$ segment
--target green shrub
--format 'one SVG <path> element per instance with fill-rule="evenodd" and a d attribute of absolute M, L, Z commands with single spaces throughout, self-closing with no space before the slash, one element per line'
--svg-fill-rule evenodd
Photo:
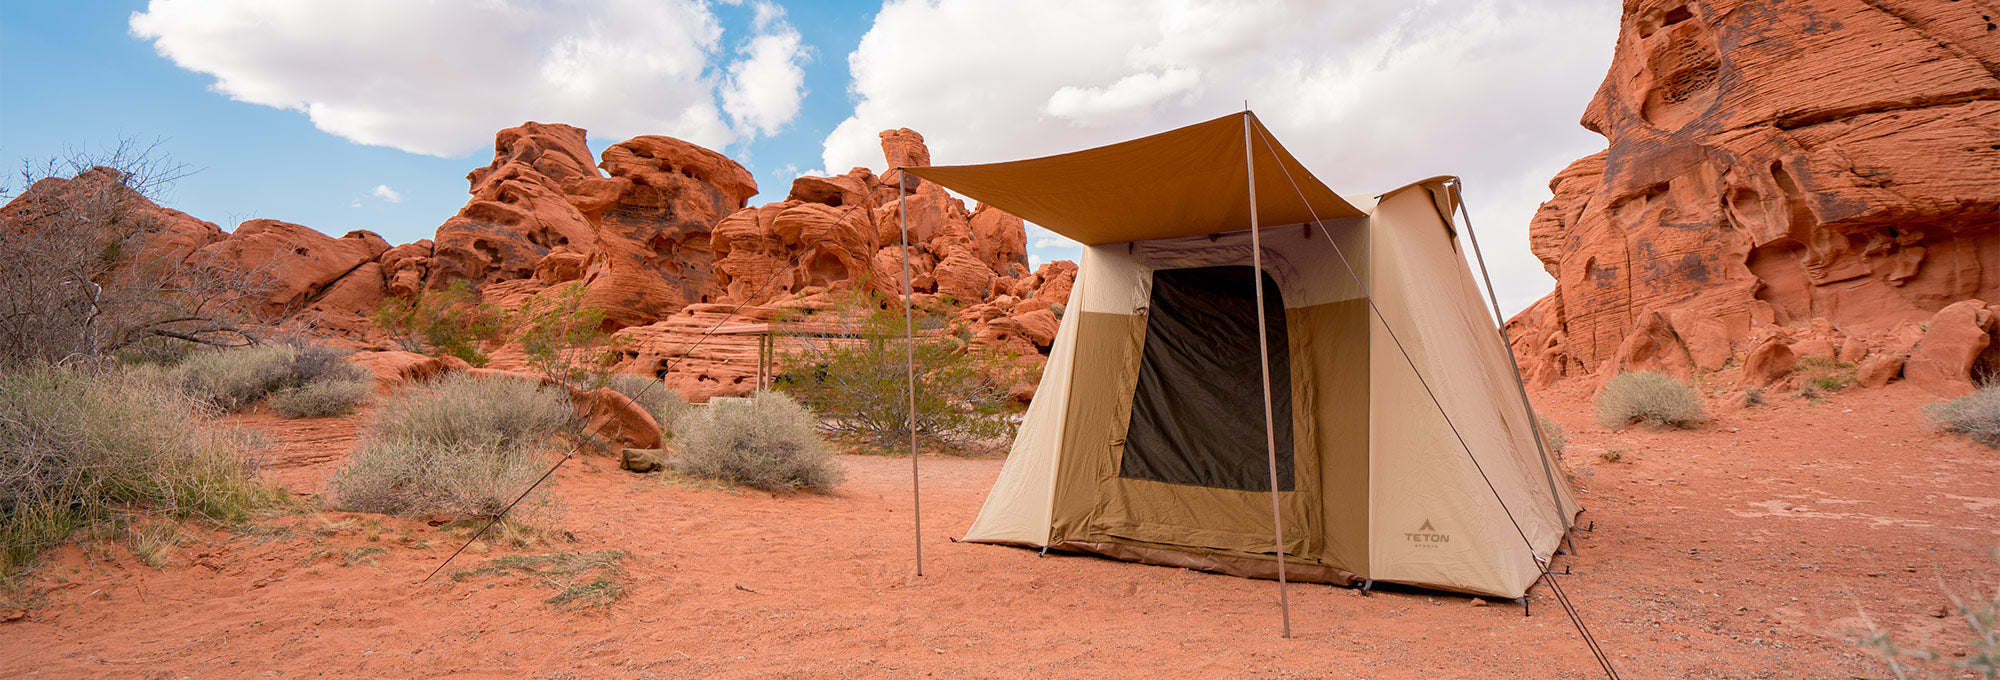
<path fill-rule="evenodd" d="M 9 582 L 18 568 L 80 527 L 113 525 L 125 507 L 146 507 L 173 517 L 236 521 L 244 519 L 255 506 L 270 499 L 270 492 L 251 481 L 248 452 L 251 439 L 235 431 L 204 428 L 198 404 L 173 388 L 118 372 L 43 366 L 0 373 L 0 582 Z"/>
<path fill-rule="evenodd" d="M 341 351 L 318 345 L 261 344 L 249 346 L 196 352 L 169 372 L 170 380 L 194 398 L 225 411 L 239 411 L 254 405 L 273 392 L 299 388 L 318 381 L 362 380 L 371 377 L 365 370 L 345 362 Z"/>
<path fill-rule="evenodd" d="M 1940 429 L 1966 435 L 1975 441 L 1990 447 L 2000 447 L 2000 385 L 1990 385 L 1979 388 L 1974 394 L 1951 401 L 1927 405 L 1922 409 L 1931 422 Z"/>
<path fill-rule="evenodd" d="M 453 374 L 420 389 L 405 392 L 385 402 L 354 457 L 327 480 L 335 506 L 345 510 L 411 515 L 449 513 L 495 515 L 545 472 L 539 449 L 572 423 L 572 413 L 561 393 L 530 381 L 507 378 L 484 378 Z M 526 497 L 516 511 L 520 517 L 535 518 L 554 508 L 552 495 L 545 485 Z"/>
<path fill-rule="evenodd" d="M 1623 373 L 1611 379 L 1605 386 L 1596 401 L 1596 419 L 1604 427 L 1615 430 L 1638 422 L 1661 427 L 1689 427 L 1703 419 L 1704 415 L 1699 397 L 1691 387 L 1661 373 L 1647 371 L 1634 373 Z"/>
<path fill-rule="evenodd" d="M 664 436 L 672 436 L 675 430 L 675 423 L 689 411 L 692 407 L 676 389 L 666 386 L 662 381 L 631 374 L 619 374 L 611 378 L 609 387 L 630 398 L 649 413 L 661 427 Z"/>
<path fill-rule="evenodd" d="M 681 452 L 672 463 L 682 474 L 719 480 L 771 491 L 789 491 L 807 487 L 826 494 L 844 480 L 845 472 L 816 432 L 814 415 L 792 398 L 774 391 L 760 391 L 747 400 L 716 400 L 698 412 L 687 415 L 679 422 Z"/>
<path fill-rule="evenodd" d="M 277 392 L 268 397 L 267 402 L 272 410 L 288 418 L 321 418 L 350 414 L 373 393 L 374 382 L 370 379 L 316 380 L 303 386 Z"/>
<path fill-rule="evenodd" d="M 374 324 L 406 351 L 457 357 L 476 367 L 487 365 L 489 358 L 478 350 L 480 342 L 497 339 L 507 322 L 505 313 L 498 307 L 481 301 L 466 282 L 457 282 L 444 289 L 419 291 L 413 298 L 388 298 L 372 317 Z"/>
<path fill-rule="evenodd" d="M 1801 393 L 1808 398 L 1814 398 L 1841 390 L 1853 384 L 1856 380 L 1856 372 L 1853 364 L 1825 356 L 1816 355 L 1800 359 L 1795 365 L 1793 374 L 1798 377 Z"/>
<path fill-rule="evenodd" d="M 822 315 L 834 319 L 812 336 L 795 337 L 804 350 L 783 359 L 776 384 L 826 418 L 821 427 L 834 433 L 895 446 L 909 437 L 909 373 L 913 361 L 916 383 L 916 428 L 918 437 L 943 444 L 963 444 L 1009 434 L 1008 416 L 1015 411 L 1009 389 L 1025 377 L 1013 358 L 972 345 L 965 335 L 919 334 L 911 345 L 899 307 L 884 310 L 863 300 Z M 944 327 L 943 320 L 928 316 L 918 327 Z"/>
<path fill-rule="evenodd" d="M 1549 418 L 1537 415 L 1538 425 L 1550 453 L 1559 458 L 1566 447 L 1567 441 L 1566 431 L 1560 424 Z"/>
<path fill-rule="evenodd" d="M 604 331 L 605 313 L 601 308 L 585 304 L 586 288 L 580 283 L 573 283 L 532 298 L 513 313 L 511 326 L 514 337 L 526 355 L 529 366 L 543 379 L 568 389 L 587 391 L 607 386 L 615 374 L 615 366 L 622 357 L 620 351 L 623 340 Z"/>

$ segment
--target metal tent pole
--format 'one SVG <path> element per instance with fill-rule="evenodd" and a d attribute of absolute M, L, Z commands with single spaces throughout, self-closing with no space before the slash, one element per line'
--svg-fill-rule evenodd
<path fill-rule="evenodd" d="M 907 423 L 912 472 L 913 518 L 915 540 L 916 574 L 920 578 L 923 574 L 920 483 L 916 428 L 916 405 L 914 365 L 914 330 L 911 307 L 911 300 L 913 293 L 909 254 L 907 172 L 899 167 L 899 209 L 901 225 L 903 279 L 903 307 L 906 330 L 906 365 L 908 392 L 908 418 Z"/>
<path fill-rule="evenodd" d="M 1251 123 L 1252 115 L 1246 108 L 1243 118 L 1253 262 L 1253 280 L 1257 313 L 1259 346 L 1267 445 L 1268 466 L 1273 523 L 1284 638 L 1291 638 L 1284 543 L 1282 526 L 1279 493 L 1267 331 L 1261 263 L 1261 247 L 1257 210 L 1254 159 L 1252 152 Z"/>

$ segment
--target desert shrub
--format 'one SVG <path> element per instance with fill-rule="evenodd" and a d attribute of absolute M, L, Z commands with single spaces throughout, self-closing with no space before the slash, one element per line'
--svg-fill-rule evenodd
<path fill-rule="evenodd" d="M 1538 425 L 1544 440 L 1551 454 L 1560 457 L 1567 445 L 1567 437 L 1566 432 L 1562 426 L 1552 419 L 1537 415 Z"/>
<path fill-rule="evenodd" d="M 284 390 L 274 393 L 267 398 L 267 402 L 272 410 L 288 418 L 322 418 L 349 414 L 372 394 L 374 383 L 370 379 L 316 380 L 299 387 Z"/>
<path fill-rule="evenodd" d="M 1930 421 L 1938 428 L 1950 432 L 1964 434 L 1975 441 L 1990 447 L 2000 447 L 2000 385 L 1988 384 L 1971 395 L 1950 401 L 1927 405 L 1922 409 Z"/>
<path fill-rule="evenodd" d="M 565 388 L 584 391 L 607 387 L 615 374 L 615 365 L 621 358 L 620 345 L 622 340 L 604 331 L 605 312 L 601 308 L 585 304 L 584 299 L 587 289 L 579 282 L 540 295 L 523 304 L 512 316 L 511 328 L 532 369 L 543 378 Z"/>
<path fill-rule="evenodd" d="M 234 521 L 244 519 L 255 506 L 269 499 L 269 492 L 252 482 L 248 465 L 250 440 L 234 431 L 204 428 L 199 405 L 176 389 L 109 370 L 40 366 L 0 373 L 0 581 L 8 581 L 19 567 L 78 528 L 111 524 L 125 508 L 145 507 L 172 517 Z"/>
<path fill-rule="evenodd" d="M 457 374 L 385 401 L 355 456 L 327 480 L 336 507 L 354 511 L 415 515 L 443 513 L 495 515 L 545 472 L 538 449 L 571 422 L 571 412 L 561 394 L 531 381 L 506 378 L 482 378 Z M 535 517 L 553 506 L 552 494 L 543 486 L 527 497 L 517 509 L 522 516 Z"/>
<path fill-rule="evenodd" d="M 197 400 L 226 411 L 238 411 L 253 405 L 274 392 L 299 388 L 315 382 L 361 380 L 370 377 L 365 370 L 344 362 L 342 351 L 319 345 L 262 344 L 243 347 L 200 351 L 193 354 L 170 372 L 171 381 Z"/>
<path fill-rule="evenodd" d="M 1638 423 L 1664 427 L 1689 427 L 1704 417 L 1699 397 L 1691 387 L 1661 373 L 1647 371 L 1634 373 L 1621 373 L 1606 384 L 1595 403 L 1597 421 L 1606 428 L 1615 429 Z"/>
<path fill-rule="evenodd" d="M 609 387 L 627 396 L 653 416 L 662 429 L 663 435 L 672 436 L 676 424 L 692 407 L 676 389 L 666 386 L 662 381 L 631 374 L 619 374 L 611 378 Z"/>
<path fill-rule="evenodd" d="M 1797 375 L 1802 395 L 1812 398 L 1839 391 L 1853 384 L 1856 380 L 1855 365 L 1831 357 L 1815 355 L 1800 359 L 1795 365 L 1793 374 Z"/>
<path fill-rule="evenodd" d="M 435 290 L 419 290 L 412 298 L 388 298 L 372 317 L 373 323 L 406 351 L 457 357 L 476 367 L 486 365 L 490 359 L 479 351 L 479 343 L 499 337 L 507 322 L 505 313 L 497 306 L 481 301 L 465 282 L 456 282 L 448 287 Z"/>
<path fill-rule="evenodd" d="M 816 431 L 814 414 L 792 398 L 774 391 L 759 391 L 747 400 L 718 400 L 680 420 L 677 441 L 683 450 L 672 463 L 682 474 L 720 480 L 771 491 L 789 491 L 807 487 L 826 494 L 844 480 L 845 473 Z"/>
<path fill-rule="evenodd" d="M 899 308 L 885 309 L 863 303 L 848 306 L 824 316 L 838 321 L 828 322 L 814 334 L 795 338 L 803 350 L 786 358 L 781 364 L 776 384 L 826 418 L 821 425 L 831 433 L 892 445 L 909 437 L 909 367 L 913 360 L 916 377 L 916 431 L 918 437 L 950 445 L 1008 434 L 1013 404 L 1008 390 L 1025 377 L 1011 357 L 975 346 L 962 334 L 922 333 L 924 327 L 945 328 L 942 318 L 928 317 L 918 324 L 920 335 L 909 341 Z"/>

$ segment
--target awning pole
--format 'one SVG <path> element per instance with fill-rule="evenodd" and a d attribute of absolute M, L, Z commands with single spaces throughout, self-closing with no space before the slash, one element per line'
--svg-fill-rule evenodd
<path fill-rule="evenodd" d="M 909 239 L 907 207 L 907 172 L 899 168 L 899 197 L 898 201 L 901 225 L 903 278 L 903 307 L 906 329 L 906 366 L 908 390 L 908 418 L 907 423 L 912 470 L 913 518 L 915 541 L 916 575 L 922 577 L 922 561 L 920 483 L 916 425 L 916 405 L 914 363 L 914 331 L 911 307 L 913 293 L 909 254 Z"/>
<path fill-rule="evenodd" d="M 1253 280 L 1257 313 L 1260 360 L 1267 441 L 1268 466 L 1275 546 L 1284 638 L 1290 638 L 1289 606 L 1287 588 L 1285 552 L 1280 506 L 1268 343 L 1261 261 L 1261 245 L 1258 220 L 1254 163 L 1252 152 L 1251 123 L 1252 115 L 1246 107 L 1243 119 L 1246 167 L 1248 171 L 1248 187 L 1253 264 Z"/>

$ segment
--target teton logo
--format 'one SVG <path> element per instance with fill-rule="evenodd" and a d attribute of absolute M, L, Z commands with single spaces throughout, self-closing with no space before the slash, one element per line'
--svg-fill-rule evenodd
<path fill-rule="evenodd" d="M 1405 533 L 1405 539 L 1417 547 L 1432 548 L 1439 544 L 1448 543 L 1451 537 L 1447 534 L 1437 532 L 1428 517 L 1416 531 Z"/>

